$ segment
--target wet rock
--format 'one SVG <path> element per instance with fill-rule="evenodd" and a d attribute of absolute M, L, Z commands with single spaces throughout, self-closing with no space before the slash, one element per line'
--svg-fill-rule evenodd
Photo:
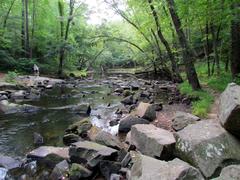
<path fill-rule="evenodd" d="M 240 165 L 231 165 L 229 166 L 228 166 L 222 169 L 221 173 L 219 177 L 214 179 L 215 180 L 240 180 Z"/>
<path fill-rule="evenodd" d="M 205 120 L 197 122 L 196 124 L 191 124 L 186 127 L 182 130 L 176 133 L 176 155 L 185 161 L 190 163 L 199 169 L 200 169 L 204 176 L 208 178 L 214 175 L 217 169 L 221 168 L 224 162 L 233 163 L 240 160 L 240 142 L 233 136 L 220 126 L 216 121 L 212 120 Z"/>
<path fill-rule="evenodd" d="M 36 174 L 37 170 L 37 161 L 31 161 L 31 162 L 24 164 L 24 169 L 27 174 L 28 175 L 32 177 Z"/>
<path fill-rule="evenodd" d="M 6 95 L 1 95 L 0 97 L 0 101 L 4 100 L 8 100 L 8 96 Z"/>
<path fill-rule="evenodd" d="M 92 168 L 97 166 L 101 160 L 106 159 L 104 160 L 109 159 L 109 160 L 114 159 L 117 154 L 117 150 L 92 142 L 88 141 L 80 141 L 82 142 L 73 143 L 69 150 L 69 154 L 71 162 L 75 163 L 86 164 L 90 167 Z"/>
<path fill-rule="evenodd" d="M 92 125 L 89 118 L 85 118 L 87 119 L 84 119 L 73 124 L 68 127 L 65 131 L 67 134 L 71 134 L 72 133 L 78 135 L 83 138 L 85 138 L 87 135 L 87 131 L 91 129 Z"/>
<path fill-rule="evenodd" d="M 127 97 L 133 94 L 132 93 L 130 90 L 124 90 L 123 95 L 125 97 Z"/>
<path fill-rule="evenodd" d="M 51 180 L 66 179 L 67 177 L 67 175 L 69 171 L 69 165 L 67 161 L 65 160 L 63 161 L 62 161 L 56 165 L 51 174 L 50 177 Z"/>
<path fill-rule="evenodd" d="M 4 101 L 0 101 L 0 113 L 8 114 L 21 113 L 30 113 L 35 112 L 39 110 L 40 110 L 40 108 L 35 106 L 25 104 L 21 105 L 13 103 L 8 102 L 7 100 L 2 100 Z"/>
<path fill-rule="evenodd" d="M 156 109 L 154 105 L 147 103 L 145 103 L 141 102 L 138 106 L 136 110 L 136 115 L 142 118 L 147 120 L 152 121 L 156 119 L 156 113 L 155 109 Z"/>
<path fill-rule="evenodd" d="M 119 94 L 123 93 L 124 89 L 122 88 L 118 88 L 113 91 L 116 93 L 121 93 Z"/>
<path fill-rule="evenodd" d="M 149 179 L 154 180 L 159 180 L 163 179 L 164 180 L 185 179 L 203 180 L 204 179 L 199 171 L 195 168 L 191 166 L 187 163 L 179 159 L 175 159 L 171 161 L 165 162 L 167 161 L 162 161 L 146 156 L 138 154 L 133 155 L 133 161 L 134 163 L 131 169 L 130 178 L 130 179 L 137 180 L 145 180 Z"/>
<path fill-rule="evenodd" d="M 119 132 L 121 132 L 126 133 L 130 131 L 132 126 L 138 124 L 149 124 L 149 121 L 142 118 L 137 117 L 130 115 L 126 117 L 120 121 L 119 128 Z"/>
<path fill-rule="evenodd" d="M 125 105 L 130 105 L 134 104 L 134 100 L 132 95 L 130 96 L 129 96 L 125 98 L 120 102 Z"/>
<path fill-rule="evenodd" d="M 68 148 L 57 147 L 49 146 L 42 146 L 34 150 L 27 154 L 27 157 L 33 160 L 36 160 L 38 163 L 43 164 L 51 168 L 54 168 L 55 165 L 64 160 L 69 158 L 68 152 Z"/>
<path fill-rule="evenodd" d="M 71 180 L 87 179 L 88 178 L 92 175 L 92 172 L 83 166 L 79 164 L 73 163 L 71 166 L 69 174 Z"/>
<path fill-rule="evenodd" d="M 37 146 L 42 145 L 44 144 L 44 140 L 41 134 L 35 132 L 33 136 L 34 138 L 34 144 L 37 145 Z"/>
<path fill-rule="evenodd" d="M 116 139 L 118 138 L 114 136 L 109 133 L 106 132 L 102 130 L 101 131 L 97 133 L 93 139 L 90 139 L 93 141 L 100 144 L 116 149 L 122 149 L 124 147 L 122 143 L 118 140 L 120 139 Z"/>
<path fill-rule="evenodd" d="M 156 157 L 163 160 L 167 160 L 172 158 L 175 144 L 175 139 L 172 133 L 166 130 L 158 128 L 153 125 L 137 124 L 139 125 L 136 125 L 132 126 L 131 133 L 131 144 L 135 145 L 138 150 L 142 153 L 149 156 L 154 157 Z"/>
<path fill-rule="evenodd" d="M 120 120 L 118 119 L 113 119 L 115 120 L 111 120 L 109 123 L 110 126 L 112 127 L 118 125 Z"/>
<path fill-rule="evenodd" d="M 196 116 L 185 112 L 177 111 L 174 118 L 173 117 L 172 124 L 172 128 L 177 131 L 178 131 L 186 127 L 187 125 L 196 123 L 196 122 L 200 120 L 200 118 Z"/>
<path fill-rule="evenodd" d="M 140 93 L 140 97 L 147 98 L 149 98 L 151 95 L 152 94 L 147 91 L 144 91 Z"/>
<path fill-rule="evenodd" d="M 9 178 L 8 171 L 7 169 L 3 168 L 0 167 L 0 180 L 7 180 Z"/>
<path fill-rule="evenodd" d="M 80 136 L 72 133 L 69 134 L 67 134 L 63 136 L 63 143 L 68 146 L 69 146 L 73 143 L 80 141 L 82 139 L 79 137 Z"/>
<path fill-rule="evenodd" d="M 11 94 L 11 99 L 24 99 L 26 95 L 26 91 L 22 90 L 18 90 L 20 91 L 16 91 L 12 93 Z"/>
<path fill-rule="evenodd" d="M 119 173 L 119 172 L 121 168 L 121 163 L 110 161 L 109 161 L 103 160 L 105 161 L 101 161 L 100 164 L 100 170 L 101 174 L 105 177 L 106 180 L 110 180 L 111 174 L 115 174 Z"/>
<path fill-rule="evenodd" d="M 4 156 L 0 155 L 0 167 L 4 168 L 8 170 L 12 170 L 15 169 L 20 168 L 22 163 L 19 161 L 7 156 Z"/>
<path fill-rule="evenodd" d="M 223 127 L 230 132 L 240 138 L 240 95 L 239 97 L 240 91 L 240 86 L 237 85 L 233 83 L 232 83 L 230 84 L 229 84 L 225 91 L 222 94 L 220 98 L 220 103 L 219 110 L 220 114 L 219 115 L 219 119 Z"/>
<path fill-rule="evenodd" d="M 130 83 L 131 89 L 134 91 L 139 90 L 140 86 L 138 82 L 137 84 L 136 80 L 135 82 Z"/>

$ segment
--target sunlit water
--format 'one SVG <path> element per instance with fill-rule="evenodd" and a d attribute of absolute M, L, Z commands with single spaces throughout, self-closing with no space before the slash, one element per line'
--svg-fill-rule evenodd
<path fill-rule="evenodd" d="M 36 132 L 41 134 L 44 138 L 45 145 L 59 146 L 63 146 L 62 139 L 65 129 L 71 124 L 84 118 L 72 112 L 65 110 L 44 110 L 33 114 L 0 115 L 0 154 L 16 157 L 23 157 L 28 152 L 34 149 L 33 138 L 33 133 Z M 45 91 L 41 98 L 38 100 L 24 103 L 46 108 L 55 107 L 59 107 L 81 103 L 90 103 L 92 108 L 92 112 L 90 116 L 93 123 L 106 130 L 114 134 L 117 132 L 117 126 L 112 128 L 109 127 L 109 120 L 113 118 L 116 115 L 114 113 L 120 103 L 119 97 L 111 95 L 106 95 L 112 90 L 106 85 L 96 85 L 93 83 L 85 82 L 73 88 L 55 88 L 52 90 Z M 107 107 L 110 102 L 111 106 Z M 100 120 L 98 115 L 102 118 Z"/>

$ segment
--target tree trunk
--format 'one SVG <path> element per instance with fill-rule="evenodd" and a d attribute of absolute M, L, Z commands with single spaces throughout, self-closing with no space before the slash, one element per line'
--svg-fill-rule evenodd
<path fill-rule="evenodd" d="M 29 26 L 28 11 L 28 0 L 25 0 L 25 57 L 28 58 L 29 58 L 30 49 L 29 40 Z"/>
<path fill-rule="evenodd" d="M 220 62 L 219 58 L 218 45 L 218 40 L 217 35 L 215 31 L 215 29 L 213 23 L 211 23 L 210 27 L 212 36 L 213 44 L 214 56 L 215 60 L 213 61 L 216 63 L 217 73 L 219 76 L 220 72 Z"/>
<path fill-rule="evenodd" d="M 34 40 L 35 25 L 36 8 L 35 0 L 32 0 L 32 22 L 31 37 L 31 41 L 30 54 L 30 58 L 33 58 L 33 54 Z"/>
<path fill-rule="evenodd" d="M 70 24 L 73 19 L 74 3 L 75 1 L 74 0 L 70 0 L 69 5 L 70 9 L 68 18 L 66 27 L 65 36 L 64 35 L 64 25 L 63 21 L 64 20 L 60 21 L 61 31 L 61 39 L 63 39 L 63 42 L 66 43 L 68 39 L 69 32 L 70 26 Z M 61 76 L 63 75 L 63 67 L 65 52 L 65 48 L 63 43 L 61 48 L 60 48 L 59 65 L 58 75 Z M 60 12 L 60 16 L 63 17 L 63 9 L 61 9 Z M 60 6 L 59 8 L 61 8 Z M 64 40 L 63 38 L 64 36 Z"/>
<path fill-rule="evenodd" d="M 175 4 L 174 0 L 167 0 L 169 11 L 174 25 L 178 36 L 179 42 L 183 50 L 183 59 L 188 80 L 191 85 L 193 89 L 193 90 L 197 90 L 201 89 L 201 88 L 193 61 L 193 53 L 190 47 L 189 46 L 184 33 L 181 26 L 181 22 L 180 19 L 177 14 L 175 8 Z"/>
<path fill-rule="evenodd" d="M 240 7 L 240 3 L 236 1 L 232 6 L 233 15 L 233 19 L 231 23 L 231 47 L 232 45 L 231 52 L 231 66 L 232 76 L 234 80 L 240 73 L 240 16 L 239 11 Z"/>
<path fill-rule="evenodd" d="M 149 5 L 151 9 L 153 17 L 154 18 L 157 29 L 157 33 L 160 40 L 163 44 L 165 47 L 167 51 L 167 53 L 171 62 L 172 68 L 173 79 L 174 81 L 179 83 L 183 82 L 183 81 L 180 75 L 179 69 L 177 65 L 176 61 L 169 44 L 163 35 L 159 21 L 159 18 L 154 6 L 152 0 L 148 0 Z"/>
<path fill-rule="evenodd" d="M 3 25 L 3 29 L 5 29 L 7 24 L 7 21 L 13 6 L 15 2 L 15 0 L 13 0 L 11 3 L 11 4 L 4 19 Z"/>
<path fill-rule="evenodd" d="M 21 32 L 21 38 L 22 52 L 22 56 L 25 56 L 25 50 L 26 52 L 25 45 L 25 38 L 26 40 L 25 35 L 25 0 L 22 0 L 22 17 Z"/>

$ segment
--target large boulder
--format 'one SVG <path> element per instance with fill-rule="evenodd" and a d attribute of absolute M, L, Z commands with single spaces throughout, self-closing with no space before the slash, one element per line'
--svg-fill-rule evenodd
<path fill-rule="evenodd" d="M 0 166 L 0 180 L 5 180 L 10 179 L 8 174 L 8 170 L 4 168 L 1 168 Z"/>
<path fill-rule="evenodd" d="M 176 155 L 183 160 L 200 169 L 203 174 L 206 178 L 212 177 L 216 171 L 223 166 L 225 162 L 232 163 L 240 161 L 240 142 L 233 136 L 220 126 L 216 121 L 212 120 L 204 120 L 197 123 L 189 125 L 182 130 L 176 133 Z"/>
<path fill-rule="evenodd" d="M 155 157 L 166 160 L 172 157 L 175 144 L 175 139 L 172 133 L 166 130 L 158 128 L 153 125 L 137 124 L 139 125 L 136 125 L 132 126 L 131 133 L 131 144 L 135 145 L 138 150 L 142 153 L 149 156 L 154 157 Z"/>
<path fill-rule="evenodd" d="M 113 149 L 109 147 L 92 142 L 88 141 L 82 141 L 74 143 L 73 143 L 69 150 L 69 154 L 71 162 L 83 164 L 85 164 L 92 168 L 97 166 L 101 160 L 106 159 L 110 159 L 108 160 L 114 159 L 117 154 L 117 150 Z"/>
<path fill-rule="evenodd" d="M 225 91 L 222 94 L 220 98 L 219 115 L 219 119 L 223 127 L 230 132 L 240 138 L 240 86 L 237 85 L 233 83 L 232 83 L 230 84 L 229 84 Z"/>
<path fill-rule="evenodd" d="M 90 130 L 92 126 L 90 119 L 91 118 L 86 118 L 84 119 L 79 121 L 74 123 L 74 124 L 71 125 L 65 130 L 66 134 L 72 134 L 70 133 L 78 135 L 82 137 L 86 137 L 87 135 L 88 130 Z"/>
<path fill-rule="evenodd" d="M 173 117 L 172 124 L 172 128 L 177 131 L 178 131 L 186 127 L 187 125 L 196 123 L 196 122 L 200 120 L 200 118 L 196 116 L 189 113 L 178 111 L 177 111 L 174 118 Z"/>
<path fill-rule="evenodd" d="M 22 105 L 8 102 L 7 100 L 3 100 L 1 101 L 0 102 L 0 113 L 8 114 L 21 113 L 30 113 L 35 112 L 39 110 L 40 110 L 40 108 L 35 106 L 24 104 Z"/>
<path fill-rule="evenodd" d="M 136 109 L 136 110 L 135 114 L 140 117 L 147 120 L 152 121 L 156 119 L 156 109 L 155 105 L 147 103 L 145 103 L 141 102 Z"/>
<path fill-rule="evenodd" d="M 109 133 L 102 130 L 101 130 L 97 132 L 96 133 L 96 134 L 92 136 L 90 136 L 91 141 L 93 141 L 100 144 L 116 149 L 118 149 L 118 150 L 123 148 L 124 147 L 123 145 L 117 137 L 112 135 L 112 134 Z"/>
<path fill-rule="evenodd" d="M 214 179 L 215 180 L 240 180 L 240 165 L 231 165 L 229 166 L 228 166 L 222 169 L 221 173 L 219 177 Z"/>
<path fill-rule="evenodd" d="M 42 146 L 34 150 L 27 154 L 27 157 L 33 160 L 36 160 L 39 164 L 43 164 L 43 165 L 48 167 L 50 168 L 54 168 L 56 164 L 57 164 L 60 162 L 69 158 L 68 152 L 69 148 L 61 147 L 46 146 Z"/>
<path fill-rule="evenodd" d="M 7 156 L 4 156 L 0 155 L 0 167 L 4 168 L 8 170 L 12 170 L 15 169 L 20 168 L 22 163 L 19 161 Z"/>
<path fill-rule="evenodd" d="M 142 118 L 137 117 L 130 115 L 126 117 L 121 120 L 119 126 L 119 132 L 121 132 L 126 133 L 130 131 L 132 126 L 138 124 L 149 124 L 149 121 Z"/>
<path fill-rule="evenodd" d="M 161 161 L 144 155 L 136 154 L 136 152 L 133 158 L 133 163 L 134 163 L 131 169 L 130 178 L 132 180 L 174 180 L 178 179 L 187 180 L 187 179 L 202 180 L 204 179 L 201 174 L 198 170 L 187 163 L 179 159 L 175 159 L 171 161 L 167 162 L 165 161 Z"/>

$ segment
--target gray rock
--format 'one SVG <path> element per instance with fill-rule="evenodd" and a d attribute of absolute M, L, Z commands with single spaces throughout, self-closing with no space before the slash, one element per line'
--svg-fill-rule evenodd
<path fill-rule="evenodd" d="M 7 156 L 4 156 L 0 155 L 0 167 L 4 168 L 8 170 L 12 170 L 15 169 L 20 168 L 22 163 L 19 161 Z"/>
<path fill-rule="evenodd" d="M 200 120 L 200 118 L 191 114 L 179 111 L 177 111 L 174 118 L 173 117 L 172 128 L 177 131 L 178 131 L 186 127 L 187 125 L 196 123 L 196 122 Z"/>
<path fill-rule="evenodd" d="M 109 133 L 106 132 L 102 130 L 103 131 L 98 132 L 95 137 L 94 139 L 90 139 L 93 141 L 100 144 L 116 149 L 118 149 L 118 150 L 123 148 L 124 147 L 123 145 L 118 138 L 114 136 Z"/>
<path fill-rule="evenodd" d="M 80 136 L 84 138 L 85 137 L 87 136 L 87 131 L 91 129 L 92 125 L 89 118 L 84 118 L 86 119 L 81 120 L 77 122 L 76 122 L 68 127 L 65 131 L 67 134 L 71 134 L 72 133 Z"/>
<path fill-rule="evenodd" d="M 136 125 L 132 126 L 131 133 L 131 144 L 135 145 L 138 150 L 142 153 L 149 156 L 159 158 L 163 160 L 167 160 L 171 158 L 173 155 L 174 146 L 176 141 L 172 133 L 166 130 L 158 128 L 153 125 L 137 124 L 139 125 Z"/>
<path fill-rule="evenodd" d="M 230 132 L 240 138 L 240 86 L 237 85 L 233 83 L 232 83 L 230 84 L 229 84 L 225 91 L 222 94 L 220 98 L 219 115 L 219 119 L 223 127 Z"/>
<path fill-rule="evenodd" d="M 50 177 L 51 180 L 63 179 L 64 177 L 64 179 L 67 178 L 67 175 L 69 171 L 69 165 L 67 161 L 65 160 L 63 161 L 62 161 L 56 165 L 51 174 Z"/>
<path fill-rule="evenodd" d="M 169 162 L 163 161 L 158 160 L 151 157 L 145 156 L 146 155 L 135 154 L 133 158 L 133 163 L 134 163 L 131 169 L 130 178 L 132 180 L 174 180 L 178 179 L 185 180 L 191 179 L 198 180 L 202 180 L 204 179 L 199 171 L 195 168 L 191 166 L 187 163 L 179 159 L 175 159 Z"/>
<path fill-rule="evenodd" d="M 119 94 L 123 93 L 124 89 L 122 88 L 118 88 L 113 91 L 116 93 L 121 93 Z"/>
<path fill-rule="evenodd" d="M 8 96 L 6 95 L 0 95 L 0 101 L 4 100 L 8 100 Z"/>
<path fill-rule="evenodd" d="M 105 179 L 109 180 L 111 176 L 111 174 L 115 174 L 119 173 L 119 172 L 121 168 L 121 163 L 117 162 L 103 160 L 103 161 L 100 162 L 100 166 L 99 164 L 101 174 L 105 177 Z"/>
<path fill-rule="evenodd" d="M 69 150 L 69 154 L 71 162 L 78 163 L 82 164 L 80 163 L 86 164 L 90 167 L 96 167 L 102 159 L 105 159 L 113 157 L 117 155 L 117 150 L 113 149 L 109 147 L 98 144 L 93 142 L 87 141 L 80 141 L 82 142 L 73 143 Z"/>
<path fill-rule="evenodd" d="M 121 132 L 126 133 L 130 131 L 132 126 L 138 124 L 149 124 L 149 121 L 142 118 L 135 117 L 135 116 L 130 115 L 126 117 L 120 121 L 119 128 L 119 132 Z"/>
<path fill-rule="evenodd" d="M 57 147 L 47 146 L 42 146 L 32 151 L 28 154 L 27 153 L 27 157 L 33 160 L 35 160 L 40 164 L 45 166 L 43 167 L 47 167 L 52 169 L 56 166 L 55 165 L 64 160 L 69 158 L 68 152 L 68 148 Z"/>
<path fill-rule="evenodd" d="M 20 91 L 16 91 L 12 93 L 11 94 L 11 99 L 24 99 L 26 95 L 26 91 L 22 90 L 18 90 Z"/>
<path fill-rule="evenodd" d="M 225 161 L 228 161 L 228 163 L 233 163 L 240 160 L 240 142 L 233 136 L 220 126 L 216 121 L 212 120 L 205 120 L 197 122 L 196 124 L 187 125 L 187 127 L 180 131 L 176 133 L 176 155 L 185 161 L 200 169 L 204 176 L 208 178 L 212 176 L 218 168 L 222 166 Z"/>
<path fill-rule="evenodd" d="M 121 103 L 125 105 L 130 105 L 134 104 L 134 100 L 132 95 L 131 95 L 127 97 L 122 100 Z"/>
<path fill-rule="evenodd" d="M 26 89 L 26 88 L 20 85 L 13 84 L 4 82 L 0 82 L 0 90 L 5 90 L 6 89 L 11 90 L 15 90 Z"/>
<path fill-rule="evenodd" d="M 135 82 L 130 83 L 131 89 L 134 91 L 139 90 L 140 86 L 138 82 L 135 81 Z"/>
<path fill-rule="evenodd" d="M 71 166 L 69 174 L 71 180 L 73 180 L 86 179 L 92 175 L 92 172 L 83 166 L 79 164 L 73 163 Z"/>
<path fill-rule="evenodd" d="M 35 112 L 40 110 L 40 108 L 35 106 L 25 104 L 21 105 L 13 103 L 9 103 L 7 100 L 3 100 L 1 101 L 0 102 L 0 113 L 8 114 L 21 113 L 30 113 Z"/>
<path fill-rule="evenodd" d="M 35 132 L 33 136 L 34 138 L 34 144 L 37 145 L 37 146 L 42 145 L 44 144 L 44 140 L 41 134 Z"/>
<path fill-rule="evenodd" d="M 222 169 L 221 173 L 219 177 L 214 179 L 215 180 L 240 180 L 240 165 L 231 165 L 229 166 L 228 166 Z"/>
<path fill-rule="evenodd" d="M 73 143 L 80 141 L 82 139 L 79 137 L 80 136 L 72 133 L 69 134 L 67 134 L 63 136 L 63 143 L 68 146 L 69 146 Z"/>

